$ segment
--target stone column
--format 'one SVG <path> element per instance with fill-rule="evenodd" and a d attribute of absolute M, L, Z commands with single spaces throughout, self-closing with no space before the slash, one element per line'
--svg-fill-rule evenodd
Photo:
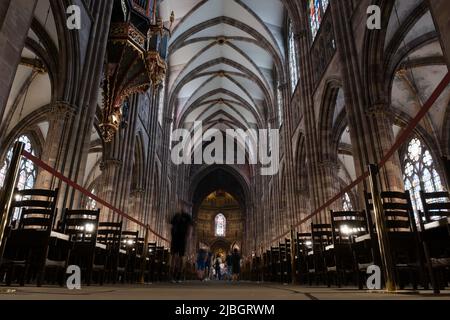
<path fill-rule="evenodd" d="M 429 5 L 435 22 L 436 28 L 440 35 L 440 39 L 441 43 L 447 63 L 450 69 L 450 38 L 448 34 L 450 27 L 450 1 L 446 0 L 428 0 Z"/>
<path fill-rule="evenodd" d="M 107 203 L 114 204 L 115 196 L 117 192 L 117 178 L 122 165 L 122 161 L 115 159 L 107 159 L 101 164 L 102 178 L 101 188 L 99 191 L 99 197 L 107 202 Z M 101 210 L 101 214 L 100 221 L 116 221 L 118 217 L 113 211 L 107 208 L 100 206 Z"/>
<path fill-rule="evenodd" d="M 325 199 L 331 199 L 340 192 L 340 187 L 338 182 L 338 178 L 339 166 L 336 162 L 328 160 L 326 161 L 322 161 L 319 165 L 322 172 L 324 195 Z M 327 210 L 333 210 L 337 211 L 342 210 L 341 201 L 335 201 Z M 324 220 L 319 220 L 319 223 L 330 223 L 330 217 L 328 214 L 323 217 L 319 217 Z"/>
<path fill-rule="evenodd" d="M 368 98 L 365 94 L 359 62 L 359 54 L 356 47 L 351 20 L 351 7 L 348 1 L 331 1 L 333 22 L 337 51 L 341 65 L 342 80 L 345 99 L 345 104 L 351 137 L 357 177 L 366 171 L 369 164 L 379 162 L 393 144 L 392 124 L 385 112 L 386 106 L 382 103 L 378 103 L 372 106 L 367 102 Z M 397 154 L 395 154 L 386 167 L 381 169 L 380 179 L 383 190 L 399 190 L 403 188 L 401 171 Z M 360 202 L 362 203 L 363 196 L 362 192 L 366 187 L 360 185 L 358 189 L 360 194 Z"/>
<path fill-rule="evenodd" d="M 142 189 L 131 190 L 130 197 L 129 214 L 133 216 L 136 219 L 140 221 L 145 222 L 142 216 L 144 195 L 145 191 Z M 127 222 L 125 226 L 124 230 L 133 231 L 133 230 L 138 231 L 139 231 L 139 235 L 143 237 L 145 231 L 142 227 L 131 222 Z"/>
<path fill-rule="evenodd" d="M 392 146 L 395 140 L 392 128 L 393 123 L 392 121 L 393 117 L 389 113 L 388 106 L 385 104 L 378 104 L 369 108 L 367 113 L 369 121 L 371 121 L 374 127 L 374 140 L 376 141 L 375 150 L 378 160 L 380 160 L 389 150 Z M 383 190 L 398 191 L 404 191 L 404 184 L 400 159 L 396 152 L 388 161 L 380 172 L 380 178 Z"/>
<path fill-rule="evenodd" d="M 3 117 L 5 109 L 10 92 L 21 57 L 27 35 L 33 18 L 37 0 L 2 0 L 0 4 L 0 93 L 0 122 Z"/>
<path fill-rule="evenodd" d="M 70 133 L 68 131 L 69 124 L 73 121 L 76 114 L 76 107 L 64 102 L 55 102 L 52 106 L 50 112 L 48 113 L 49 127 L 46 140 L 42 151 L 41 160 L 61 173 L 62 169 L 60 158 L 62 157 L 62 151 Z M 36 185 L 37 188 L 48 189 L 54 189 L 57 184 L 57 179 L 50 173 L 44 170 L 40 170 L 37 178 Z"/>
<path fill-rule="evenodd" d="M 327 200 L 324 196 L 321 173 L 319 166 L 318 167 L 321 150 L 317 150 L 318 142 L 318 134 L 313 97 L 314 82 L 311 55 L 311 43 L 309 35 L 309 26 L 306 21 L 308 21 L 308 12 L 306 12 L 306 7 L 302 7 L 301 15 L 304 21 L 303 29 L 298 31 L 297 39 L 299 44 L 299 63 L 301 72 L 300 75 L 300 87 L 299 100 L 300 106 L 293 106 L 291 107 L 302 108 L 302 112 L 304 116 L 305 130 L 305 138 L 308 179 L 308 184 L 311 210 L 318 208 Z M 313 219 L 313 221 L 324 220 L 327 213 L 326 209 Z M 309 228 L 310 221 L 305 224 L 305 228 Z"/>

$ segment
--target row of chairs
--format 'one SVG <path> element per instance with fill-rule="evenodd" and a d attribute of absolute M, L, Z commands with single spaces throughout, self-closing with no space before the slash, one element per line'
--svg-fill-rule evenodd
<path fill-rule="evenodd" d="M 21 191 L 15 190 L 16 200 L 12 203 L 11 214 L 14 218 L 8 229 L 4 254 L 0 267 L 0 280 L 9 285 L 16 281 L 21 285 L 34 282 L 40 287 L 46 279 L 53 283 L 57 282 L 63 286 L 67 267 L 72 264 L 80 267 L 83 280 L 89 286 L 94 280 L 97 284 L 124 282 L 135 282 L 144 277 L 145 281 L 153 282 L 166 280 L 168 275 L 169 250 L 152 242 L 144 246 L 144 239 L 139 237 L 139 231 L 122 231 L 122 222 L 99 222 L 100 210 L 93 211 L 85 210 L 73 210 L 65 209 L 62 215 L 63 219 L 56 223 L 56 205 L 58 190 L 27 190 Z"/>
<path fill-rule="evenodd" d="M 253 270 L 258 274 L 257 278 L 266 281 L 285 283 L 290 282 L 292 278 L 291 273 L 291 240 L 286 238 L 284 243 L 279 242 L 278 246 L 272 246 L 270 249 L 263 253 L 262 261 L 256 257 L 253 258 Z"/>
<path fill-rule="evenodd" d="M 414 213 L 408 192 L 381 192 L 382 207 L 396 283 L 403 289 L 409 285 L 415 289 L 420 286 L 426 289 L 431 285 L 436 293 L 448 285 L 450 262 L 450 230 L 449 226 L 450 210 L 450 196 L 448 192 L 422 193 L 423 211 L 418 212 L 418 218 Z M 366 211 L 331 212 L 331 224 L 312 224 L 310 233 L 298 233 L 294 242 L 294 271 L 298 281 L 307 284 L 345 285 L 353 283 L 362 289 L 365 283 L 367 268 L 372 265 L 381 266 L 380 250 L 374 220 L 373 204 L 371 194 L 366 194 Z M 292 280 L 290 257 L 289 250 L 282 249 L 291 246 L 287 238 L 285 243 L 272 248 L 263 254 L 263 271 L 265 280 L 284 282 Z"/>

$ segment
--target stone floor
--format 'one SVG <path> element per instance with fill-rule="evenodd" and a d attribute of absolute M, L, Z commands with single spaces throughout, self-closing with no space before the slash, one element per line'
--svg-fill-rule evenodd
<path fill-rule="evenodd" d="M 124 285 L 97 287 L 99 286 L 84 287 L 80 290 L 70 290 L 58 287 L 44 287 L 38 288 L 33 286 L 9 288 L 16 292 L 5 293 L 8 288 L 0 287 L 0 300 L 132 300 L 252 300 L 325 300 L 329 299 L 348 300 L 374 300 L 378 299 L 391 300 L 407 300 L 438 299 L 450 300 L 450 291 L 443 292 L 438 296 L 434 296 L 430 291 L 418 292 L 402 292 L 395 294 L 390 294 L 379 292 L 360 291 L 350 288 L 327 288 L 300 286 L 271 284 L 265 283 L 261 284 L 245 282 L 237 283 L 213 282 L 204 283 L 196 282 L 187 282 L 179 284 L 158 284 L 136 285 L 132 286 Z"/>

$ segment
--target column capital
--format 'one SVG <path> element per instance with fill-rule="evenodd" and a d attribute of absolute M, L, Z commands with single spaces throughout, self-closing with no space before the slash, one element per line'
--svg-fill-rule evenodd
<path fill-rule="evenodd" d="M 324 161 L 319 161 L 317 164 L 319 168 L 328 168 L 334 170 L 338 170 L 340 169 L 340 165 L 336 162 L 332 160 L 322 160 Z"/>
<path fill-rule="evenodd" d="M 295 40 L 300 41 L 301 39 L 306 37 L 308 33 L 307 29 L 302 29 L 297 32 L 295 32 L 293 36 Z"/>
<path fill-rule="evenodd" d="M 52 103 L 50 107 L 50 111 L 49 118 L 57 120 L 61 119 L 63 120 L 68 119 L 76 115 L 77 113 L 77 106 L 71 105 L 70 103 L 63 101 L 57 101 L 53 103 Z"/>
<path fill-rule="evenodd" d="M 144 195 L 145 191 L 145 189 L 141 188 L 136 188 L 138 189 L 134 189 L 130 191 L 130 195 L 133 197 L 138 197 Z"/>
<path fill-rule="evenodd" d="M 108 159 L 104 161 L 103 160 L 100 164 L 100 168 L 102 172 L 103 171 L 108 167 L 111 166 L 115 167 L 119 168 L 118 167 L 122 166 L 122 161 L 121 161 L 117 159 Z"/>
<path fill-rule="evenodd" d="M 387 115 L 388 113 L 388 109 L 387 104 L 382 102 L 377 102 L 379 103 L 375 103 L 368 107 L 367 112 L 367 114 L 372 116 L 377 115 Z"/>
<path fill-rule="evenodd" d="M 280 83 L 278 86 L 278 89 L 281 90 L 283 90 L 287 88 L 288 87 L 288 83 L 286 82 L 282 82 L 284 83 Z"/>

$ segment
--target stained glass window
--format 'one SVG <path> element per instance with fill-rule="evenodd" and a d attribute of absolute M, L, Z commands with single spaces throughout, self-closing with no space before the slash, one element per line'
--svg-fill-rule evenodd
<path fill-rule="evenodd" d="M 288 36 L 289 48 L 289 63 L 290 75 L 291 85 L 292 91 L 294 91 L 297 85 L 299 78 L 298 59 L 297 61 L 298 57 L 297 47 L 295 41 L 294 33 L 292 23 L 289 23 L 289 32 Z"/>
<path fill-rule="evenodd" d="M 435 164 L 430 152 L 422 142 L 419 139 L 415 138 L 410 141 L 404 160 L 404 177 L 405 189 L 410 192 L 412 204 L 415 210 L 422 210 L 423 208 L 420 196 L 420 189 L 427 193 L 441 191 L 443 190 L 441 179 L 436 169 Z"/>
<path fill-rule="evenodd" d="M 345 193 L 343 197 L 342 196 L 342 200 L 343 210 L 346 211 L 352 211 L 354 210 L 353 205 L 351 201 L 350 197 L 348 193 Z"/>
<path fill-rule="evenodd" d="M 37 169 L 33 162 L 24 158 L 20 163 L 19 176 L 17 187 L 20 190 L 29 189 L 33 188 L 36 180 L 37 174 Z M 13 155 L 13 148 L 11 147 L 8 152 L 2 166 L 0 170 L 0 187 L 3 187 L 4 182 L 6 175 L 8 169 Z M 25 144 L 25 150 L 33 155 L 36 155 L 31 142 L 28 136 L 24 135 L 15 140 L 21 142 Z"/>
<path fill-rule="evenodd" d="M 313 39 L 314 40 L 320 28 L 322 21 L 323 16 L 327 9 L 329 5 L 329 0 L 308 0 L 310 25 Z"/>
<path fill-rule="evenodd" d="M 218 237 L 225 237 L 226 231 L 226 219 L 224 215 L 220 213 L 216 216 L 215 221 L 215 236 Z"/>

